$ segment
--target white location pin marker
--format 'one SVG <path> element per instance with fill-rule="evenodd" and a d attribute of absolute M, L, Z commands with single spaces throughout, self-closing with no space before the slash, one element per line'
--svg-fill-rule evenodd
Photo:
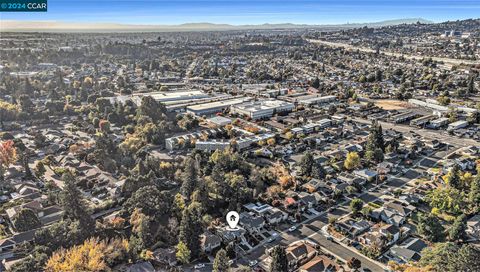
<path fill-rule="evenodd" d="M 230 228 L 228 229 L 232 230 L 236 230 L 237 229 L 236 227 L 238 223 L 240 218 L 239 214 L 235 211 L 231 211 L 227 213 L 226 218 L 227 224 L 228 224 Z"/>

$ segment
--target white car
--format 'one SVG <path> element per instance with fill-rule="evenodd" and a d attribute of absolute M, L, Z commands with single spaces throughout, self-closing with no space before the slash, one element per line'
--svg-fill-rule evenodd
<path fill-rule="evenodd" d="M 289 228 L 288 231 L 291 232 L 296 230 L 298 228 L 295 226 L 293 226 Z"/>
<path fill-rule="evenodd" d="M 258 263 L 258 261 L 256 260 L 252 260 L 249 262 L 249 266 L 252 267 L 257 265 Z"/>
<path fill-rule="evenodd" d="M 205 264 L 201 263 L 202 264 L 198 264 L 194 266 L 194 269 L 200 269 L 205 267 Z"/>

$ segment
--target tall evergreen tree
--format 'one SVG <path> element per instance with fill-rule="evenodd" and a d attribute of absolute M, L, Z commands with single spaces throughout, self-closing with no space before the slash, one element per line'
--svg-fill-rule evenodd
<path fill-rule="evenodd" d="M 74 220 L 78 220 L 81 226 L 87 230 L 95 228 L 95 222 L 87 211 L 87 207 L 82 195 L 81 191 L 77 188 L 76 183 L 76 179 L 70 171 L 68 171 L 63 174 L 62 179 L 64 182 L 64 187 L 61 196 L 61 202 L 63 207 L 64 213 L 64 218 Z"/>
<path fill-rule="evenodd" d="M 468 201 L 473 212 L 476 213 L 480 212 L 480 174 L 477 174 L 476 178 L 473 180 L 470 186 L 470 191 L 468 195 Z"/>
<path fill-rule="evenodd" d="M 213 271 L 216 272 L 225 272 L 229 271 L 229 263 L 228 265 L 229 260 L 227 254 L 227 252 L 223 249 L 222 249 L 218 251 L 215 257 L 213 264 Z"/>
<path fill-rule="evenodd" d="M 449 171 L 448 176 L 448 185 L 453 188 L 457 189 L 461 189 L 462 184 L 460 176 L 460 167 L 458 164 L 454 164 L 451 170 Z"/>
<path fill-rule="evenodd" d="M 180 189 L 182 195 L 188 200 L 189 200 L 191 196 L 197 185 L 198 173 L 196 165 L 196 161 L 193 158 L 189 157 L 185 160 L 184 172 L 182 175 L 182 185 Z"/>
<path fill-rule="evenodd" d="M 302 174 L 307 176 L 311 176 L 312 172 L 312 168 L 314 165 L 314 158 L 311 152 L 307 152 L 302 158 L 300 162 L 300 166 Z"/>
<path fill-rule="evenodd" d="M 201 221 L 197 214 L 193 212 L 188 208 L 183 211 L 182 215 L 182 219 L 180 224 L 179 241 L 187 245 L 187 246 L 190 251 L 193 258 L 198 257 L 200 252 L 200 236 L 202 232 Z"/>
<path fill-rule="evenodd" d="M 272 260 L 271 262 L 269 271 L 272 272 L 288 272 L 288 264 L 287 260 L 286 251 L 284 247 L 276 245 L 272 250 L 271 254 Z"/>

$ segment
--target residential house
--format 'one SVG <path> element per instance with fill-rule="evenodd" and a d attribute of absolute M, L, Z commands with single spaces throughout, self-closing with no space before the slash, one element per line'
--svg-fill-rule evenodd
<path fill-rule="evenodd" d="M 388 224 L 384 225 L 379 228 L 379 232 L 386 237 L 389 245 L 392 244 L 393 244 L 399 240 L 400 238 L 401 233 L 399 228 L 396 226 L 391 224 Z"/>
<path fill-rule="evenodd" d="M 376 180 L 378 174 L 376 173 L 378 172 L 367 169 L 363 169 L 361 170 L 357 170 L 353 172 L 354 175 L 360 178 L 370 182 L 375 181 L 375 178 Z M 361 185 L 363 185 L 362 183 Z"/>
<path fill-rule="evenodd" d="M 200 238 L 202 249 L 205 252 L 211 252 L 215 249 L 219 247 L 220 247 L 222 241 L 220 237 L 214 234 L 213 234 L 206 232 L 200 236 Z"/>
<path fill-rule="evenodd" d="M 313 208 L 318 203 L 316 198 L 313 194 L 304 192 L 300 192 L 298 195 L 299 197 L 299 202 L 300 202 L 304 205 L 301 205 L 305 207 L 308 209 Z"/>
<path fill-rule="evenodd" d="M 372 224 L 368 221 L 364 220 L 357 221 L 349 217 L 346 218 L 335 223 L 335 228 L 342 233 L 346 235 L 351 237 L 355 237 L 364 232 L 370 228 Z"/>
<path fill-rule="evenodd" d="M 255 213 L 249 212 L 242 212 L 240 215 L 240 220 L 239 222 L 241 226 L 251 233 L 257 233 L 261 231 L 265 224 L 265 220 L 263 217 L 253 214 Z"/>
<path fill-rule="evenodd" d="M 268 223 L 271 224 L 277 224 L 281 222 L 286 220 L 288 218 L 288 214 L 284 212 L 277 208 L 273 208 L 267 211 L 267 212 L 264 216 Z"/>
<path fill-rule="evenodd" d="M 345 269 L 333 260 L 324 255 L 318 255 L 300 267 L 298 271 L 301 272 L 340 272 L 345 271 Z"/>
<path fill-rule="evenodd" d="M 467 226 L 466 233 L 471 236 L 475 239 L 480 239 L 480 214 L 478 214 L 467 220 Z"/>
<path fill-rule="evenodd" d="M 376 219 L 381 220 L 389 224 L 392 224 L 398 227 L 402 225 L 405 221 L 407 217 L 411 215 L 411 214 L 416 208 L 413 206 L 397 200 L 394 200 L 386 203 L 381 207 L 372 211 L 371 216 Z"/>
<path fill-rule="evenodd" d="M 307 262 L 311 259 L 317 254 L 317 250 L 314 245 L 306 241 L 299 241 L 291 244 L 286 248 L 286 252 L 288 264 L 291 269 L 294 269 L 303 264 Z"/>
<path fill-rule="evenodd" d="M 407 263 L 411 261 L 419 261 L 421 257 L 421 251 L 428 246 L 426 243 L 420 239 L 411 237 L 403 242 L 401 245 L 391 247 L 389 251 L 384 255 L 389 259 L 393 260 L 400 263 Z"/>
<path fill-rule="evenodd" d="M 171 248 L 160 248 L 155 250 L 153 254 L 154 254 L 154 258 L 157 262 L 170 266 L 175 266 L 177 263 L 176 253 L 176 249 L 173 247 L 169 247 Z"/>
<path fill-rule="evenodd" d="M 362 177 L 346 172 L 343 172 L 337 176 L 337 180 L 348 184 L 349 185 L 353 186 L 357 185 L 358 186 L 362 186 L 366 183 L 366 179 Z"/>

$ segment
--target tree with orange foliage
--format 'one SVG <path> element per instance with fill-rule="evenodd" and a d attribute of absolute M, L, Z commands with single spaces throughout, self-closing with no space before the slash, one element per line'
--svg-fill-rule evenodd
<path fill-rule="evenodd" d="M 11 164 L 15 162 L 17 158 L 17 154 L 16 149 L 14 146 L 14 142 L 12 140 L 8 140 L 1 143 L 0 144 L 0 181 L 4 181 L 4 175 L 6 170 Z"/>
<path fill-rule="evenodd" d="M 73 271 L 112 271 L 111 267 L 125 260 L 127 257 L 128 241 L 121 239 L 116 239 L 108 241 L 101 241 L 97 238 L 92 238 L 87 240 L 81 245 L 75 246 L 69 249 L 61 249 L 55 252 L 46 263 L 45 271 L 50 272 Z"/>
<path fill-rule="evenodd" d="M 281 186 L 281 187 L 285 189 L 291 187 L 293 184 L 292 176 L 288 175 L 284 176 L 281 176 L 279 179 L 279 183 Z"/>

